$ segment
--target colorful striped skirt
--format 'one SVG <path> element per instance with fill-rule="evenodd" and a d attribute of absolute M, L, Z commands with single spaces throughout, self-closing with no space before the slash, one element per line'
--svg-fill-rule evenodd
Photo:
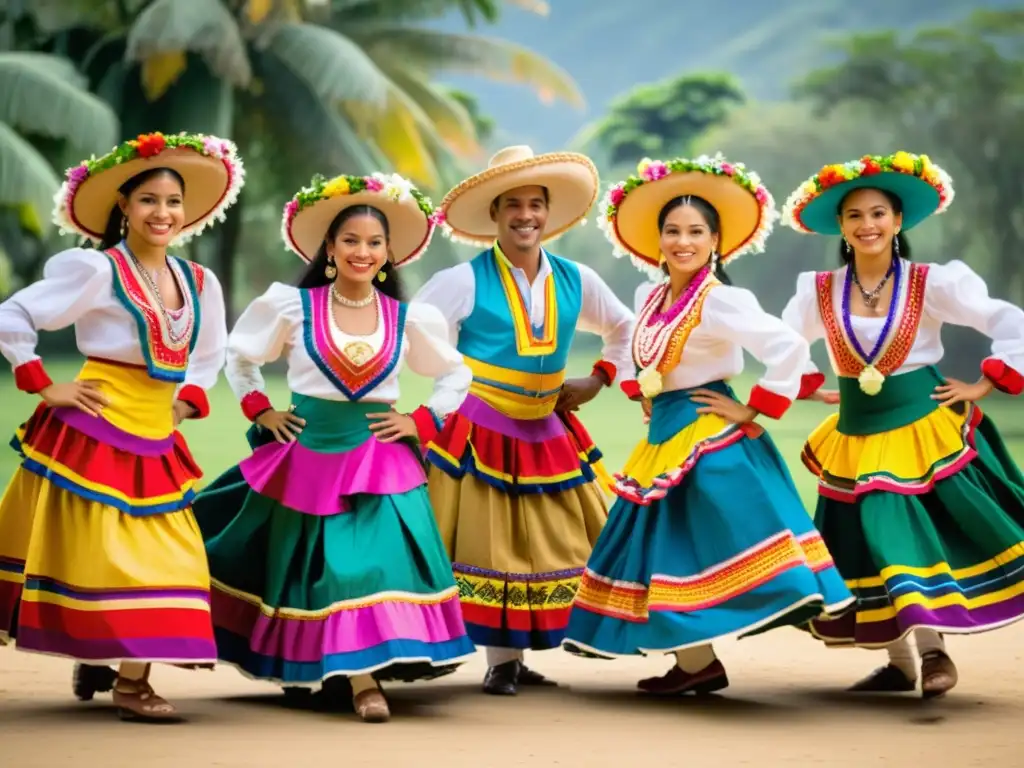
<path fill-rule="evenodd" d="M 654 399 L 648 438 L 638 445 L 616 483 L 617 500 L 587 566 L 573 607 L 564 647 L 575 654 L 605 658 L 671 651 L 709 643 L 724 637 L 750 635 L 780 626 L 804 624 L 814 617 L 839 613 L 854 603 L 800 499 L 789 471 L 769 436 L 755 425 L 737 425 L 712 414 L 699 414 L 688 390 L 667 392 Z M 704 387 L 734 397 L 724 382 L 712 382 Z"/>
<path fill-rule="evenodd" d="M 538 419 L 512 419 L 471 394 L 459 410 L 448 418 L 440 434 L 428 447 L 429 489 L 443 541 L 452 560 L 469 634 L 477 645 L 541 650 L 557 647 L 562 640 L 574 596 L 587 559 L 608 515 L 604 490 L 612 481 L 600 464 L 600 454 L 574 414 L 552 415 Z"/>
<path fill-rule="evenodd" d="M 212 578 L 212 602 L 218 657 L 250 677 L 291 686 L 318 686 L 329 677 L 371 673 L 378 679 L 418 680 L 450 673 L 476 650 L 465 632 L 456 584 L 430 506 L 423 464 L 416 447 L 406 443 L 381 443 L 370 435 L 366 414 L 389 409 L 387 404 L 324 400 L 293 394 L 294 413 L 307 422 L 297 442 L 281 445 L 258 426 L 249 431 L 254 453 L 202 491 L 195 501 L 196 514 L 206 543 Z"/>
<path fill-rule="evenodd" d="M 0 503 L 0 639 L 13 639 L 18 649 L 63 656 L 94 664 L 125 661 L 211 664 L 217 659 L 210 618 L 208 570 L 201 537 L 190 507 L 199 470 L 171 419 L 175 385 L 150 379 L 144 369 L 89 360 L 78 377 L 97 381 L 110 402 L 99 418 L 74 409 L 39 407 L 11 442 L 23 457 Z"/>
<path fill-rule="evenodd" d="M 811 631 L 830 646 L 882 647 L 922 626 L 950 634 L 968 634 L 999 628 L 1024 617 L 1024 480 L 995 427 L 973 403 L 941 407 L 931 397 L 934 387 L 945 380 L 930 367 L 888 378 L 878 396 L 863 395 L 854 379 L 840 378 L 841 411 L 825 420 L 809 438 L 803 452 L 804 463 L 820 480 L 816 521 L 850 589 L 857 595 L 857 610 L 837 620 L 813 622 Z"/>

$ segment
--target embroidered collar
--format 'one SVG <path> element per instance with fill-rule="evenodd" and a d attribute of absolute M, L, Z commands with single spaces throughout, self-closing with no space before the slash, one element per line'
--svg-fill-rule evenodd
<path fill-rule="evenodd" d="M 350 400 L 358 400 L 380 385 L 395 368 L 399 361 L 405 324 L 407 306 L 378 292 L 380 311 L 379 321 L 382 331 L 382 344 L 375 354 L 358 364 L 337 345 L 331 330 L 333 319 L 331 315 L 330 286 L 322 286 L 301 292 L 304 313 L 303 326 L 304 343 L 307 353 L 327 379 Z"/>
<path fill-rule="evenodd" d="M 662 374 L 669 372 L 678 364 L 689 336 L 700 323 L 703 305 L 709 291 L 720 283 L 708 268 L 697 274 L 673 306 L 663 312 L 661 308 L 670 289 L 668 280 L 654 289 L 639 313 L 633 338 L 632 350 L 635 364 L 641 371 L 654 367 Z"/>
<path fill-rule="evenodd" d="M 896 315 L 885 338 L 880 340 L 874 363 L 875 368 L 885 376 L 890 376 L 904 364 L 913 346 L 923 313 L 928 266 L 903 261 L 900 266 L 904 276 L 893 299 L 897 307 Z M 851 341 L 841 315 L 842 297 L 846 276 L 845 267 L 837 271 L 817 273 L 816 279 L 819 308 L 824 327 L 830 356 L 837 375 L 847 377 L 858 377 L 867 364 Z"/>
<path fill-rule="evenodd" d="M 173 339 L 168 319 L 160 309 L 157 300 L 144 277 L 140 274 L 133 261 L 120 245 L 104 252 L 112 265 L 114 294 L 136 322 L 142 353 L 149 376 L 157 380 L 178 383 L 184 381 L 190 355 L 198 339 L 201 319 L 200 298 L 204 283 L 202 267 L 174 256 L 169 257 L 168 262 L 185 300 L 185 305 L 193 319 L 191 332 L 178 341 Z"/>
<path fill-rule="evenodd" d="M 527 305 L 512 272 L 514 268 L 496 240 L 492 249 L 500 280 L 513 323 L 518 354 L 525 357 L 542 356 L 554 353 L 557 349 L 558 309 L 554 274 L 546 253 L 541 249 L 541 260 L 537 279 L 544 279 L 544 299 L 545 305 L 544 320 L 541 327 L 535 328 L 532 323 Z"/>

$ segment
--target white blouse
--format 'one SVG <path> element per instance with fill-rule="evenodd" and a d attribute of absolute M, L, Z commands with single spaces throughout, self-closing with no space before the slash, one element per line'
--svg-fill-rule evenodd
<path fill-rule="evenodd" d="M 82 355 L 135 365 L 145 365 L 137 322 L 114 293 L 114 271 L 110 260 L 100 250 L 73 248 L 54 255 L 44 264 L 43 278 L 15 293 L 0 305 L 0 352 L 14 368 L 39 359 L 36 349 L 39 331 L 56 331 L 74 325 L 78 350 Z M 189 359 L 184 381 L 177 388 L 192 384 L 205 390 L 213 387 L 223 366 L 227 334 L 224 300 L 221 287 L 213 272 L 204 268 L 204 287 L 199 300 L 201 316 L 198 339 Z M 178 327 L 191 318 L 191 301 L 185 296 L 184 309 L 178 320 L 171 319 L 172 327 Z M 182 280 L 178 265 L 170 261 L 172 267 Z"/>
<path fill-rule="evenodd" d="M 632 377 L 633 368 L 631 350 L 634 316 L 593 269 L 585 265 L 574 262 L 579 269 L 582 293 L 580 313 L 576 324 L 579 330 L 600 335 L 604 341 L 602 359 L 616 366 L 616 381 Z M 450 342 L 457 344 L 459 329 L 463 321 L 471 315 L 475 306 L 476 296 L 475 274 L 471 262 L 465 262 L 438 272 L 420 289 L 414 300 L 435 306 L 443 313 L 450 326 Z M 546 309 L 545 282 L 552 269 L 546 252 L 542 250 L 538 274 L 531 284 L 522 269 L 513 266 L 510 270 L 530 315 L 532 324 L 536 327 L 544 325 Z"/>
<path fill-rule="evenodd" d="M 321 370 L 307 351 L 304 335 L 304 311 L 300 288 L 274 282 L 263 295 L 252 302 L 239 318 L 228 339 L 226 375 L 233 391 L 240 401 L 253 392 L 265 393 L 265 383 L 259 368 L 284 356 L 287 362 L 287 383 L 293 393 L 329 400 L 349 399 Z M 461 355 L 448 341 L 448 329 L 444 316 L 431 306 L 416 302 L 408 304 L 399 361 L 383 379 L 359 400 L 394 404 L 399 398 L 399 374 L 405 363 L 415 373 L 435 380 L 435 389 L 427 405 L 435 415 L 442 417 L 458 408 L 468 392 L 472 376 Z M 343 332 L 331 317 L 330 332 L 338 350 L 353 342 L 367 343 L 374 353 L 380 350 L 385 337 L 384 323 L 378 322 L 375 332 L 366 336 L 354 336 Z"/>
<path fill-rule="evenodd" d="M 945 264 L 929 264 L 924 293 L 924 305 L 917 331 L 906 359 L 890 376 L 940 363 L 944 353 L 941 338 L 941 326 L 947 323 L 972 328 L 992 339 L 992 356 L 1019 373 L 1024 373 L 1024 310 L 1004 301 L 990 297 L 985 281 L 961 261 L 955 260 Z M 826 338 L 826 329 L 819 306 L 816 273 L 806 272 L 799 275 L 795 294 L 783 312 L 782 319 L 811 343 Z M 862 348 L 871 351 L 885 327 L 885 317 L 869 317 L 851 316 L 851 327 Z M 832 300 L 836 315 L 840 319 L 847 267 L 843 267 L 833 273 Z M 902 280 L 898 297 L 901 308 L 905 305 L 909 280 Z M 901 274 L 908 275 L 911 264 L 904 260 Z M 809 363 L 804 372 L 818 372 L 813 363 Z M 833 371 L 839 372 L 833 359 Z"/>
<path fill-rule="evenodd" d="M 765 373 L 758 383 L 761 388 L 792 401 L 800 392 L 802 374 L 810 360 L 809 345 L 801 336 L 779 319 L 765 311 L 751 291 L 736 286 L 718 285 L 708 291 L 703 303 L 700 320 L 687 339 L 678 365 L 663 376 L 663 392 L 698 387 L 717 380 L 728 380 L 744 372 L 744 349 L 765 366 Z M 648 282 L 639 286 L 635 294 L 635 307 L 638 315 L 658 283 Z"/>

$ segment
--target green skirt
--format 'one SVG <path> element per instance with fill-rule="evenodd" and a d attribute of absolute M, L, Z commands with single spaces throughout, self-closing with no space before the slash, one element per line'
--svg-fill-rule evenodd
<path fill-rule="evenodd" d="M 284 446 L 273 441 L 258 427 L 250 431 L 254 454 L 221 476 L 198 496 L 193 507 L 206 543 L 212 579 L 212 610 L 219 660 L 237 666 L 245 675 L 290 686 L 316 686 L 332 676 L 370 673 L 379 679 L 419 680 L 448 673 L 475 651 L 465 631 L 451 567 L 438 533 L 426 489 L 422 462 L 415 449 L 404 443 L 380 444 L 368 431 L 366 413 L 388 409 L 386 405 L 328 401 L 294 395 L 295 413 L 308 422 L 298 441 Z"/>
<path fill-rule="evenodd" d="M 842 576 L 857 599 L 856 610 L 837 619 L 813 621 L 809 629 L 830 646 L 882 647 L 921 627 L 951 634 L 968 634 L 994 629 L 1024 618 L 1024 479 L 993 424 L 974 403 L 941 407 L 930 398 L 935 386 L 945 380 L 932 367 L 888 378 L 880 394 L 870 397 L 860 391 L 854 379 L 841 379 L 841 412 L 827 419 L 809 438 L 802 457 L 819 479 L 819 500 L 814 520 Z"/>

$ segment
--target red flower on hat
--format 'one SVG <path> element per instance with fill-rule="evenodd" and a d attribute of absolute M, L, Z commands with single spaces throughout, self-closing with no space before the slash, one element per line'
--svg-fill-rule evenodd
<path fill-rule="evenodd" d="M 865 156 L 862 160 L 862 174 L 864 176 L 877 174 L 882 172 L 882 168 L 875 160 L 868 156 Z"/>
<path fill-rule="evenodd" d="M 146 158 L 155 156 L 161 152 L 166 148 L 166 140 L 161 132 L 139 135 L 134 144 L 140 157 Z"/>

